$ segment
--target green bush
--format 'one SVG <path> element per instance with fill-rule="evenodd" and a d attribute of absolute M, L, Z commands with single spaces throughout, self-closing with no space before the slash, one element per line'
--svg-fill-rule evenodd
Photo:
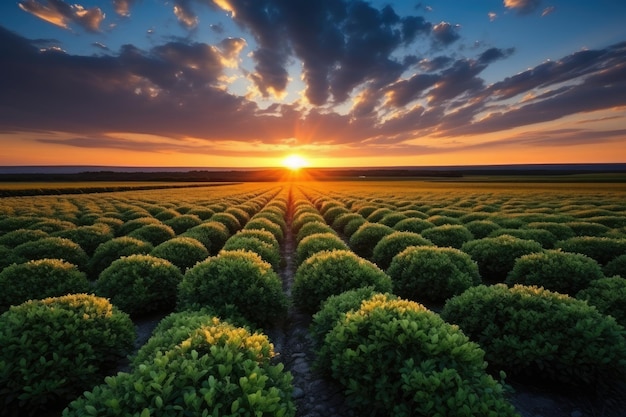
<path fill-rule="evenodd" d="M 394 212 L 391 209 L 387 208 L 378 208 L 366 217 L 367 222 L 375 223 L 379 222 L 382 218 L 389 214 Z"/>
<path fill-rule="evenodd" d="M 92 255 L 98 246 L 103 243 L 113 239 L 113 233 L 110 227 L 102 223 L 89 226 L 84 226 L 55 233 L 52 235 L 69 239 L 79 245 L 88 255 Z"/>
<path fill-rule="evenodd" d="M 319 353 L 321 363 L 329 363 L 331 376 L 344 386 L 348 403 L 356 407 L 358 411 L 369 415 L 402 417 L 415 416 L 483 416 L 487 415 L 508 416 L 517 416 L 513 406 L 506 401 L 503 387 L 485 372 L 484 352 L 455 326 L 447 324 L 436 314 L 416 303 L 403 300 L 391 300 L 384 295 L 378 294 L 363 302 L 358 310 L 346 313 L 344 318 L 329 332 Z"/>
<path fill-rule="evenodd" d="M 603 269 L 604 274 L 608 277 L 615 276 L 619 276 L 626 279 L 626 254 L 615 257 L 612 261 L 611 261 L 606 264 Z"/>
<path fill-rule="evenodd" d="M 335 234 L 335 231 L 329 226 L 325 223 L 312 221 L 314 222 L 309 222 L 303 225 L 299 230 L 296 236 L 296 242 L 299 243 L 305 238 L 311 235 L 316 234 L 326 233 Z"/>
<path fill-rule="evenodd" d="M 233 214 L 223 212 L 219 212 L 212 216 L 210 220 L 213 221 L 219 222 L 225 225 L 228 229 L 231 235 L 235 233 L 242 228 L 242 227 L 239 221 Z"/>
<path fill-rule="evenodd" d="M 304 312 L 313 313 L 317 311 L 322 301 L 332 295 L 336 295 L 351 289 L 368 286 L 373 286 L 378 292 L 390 292 L 392 286 L 390 278 L 374 264 L 359 257 L 350 251 L 340 250 L 334 250 L 329 252 L 320 252 L 311 256 L 300 265 L 296 272 L 292 288 L 292 297 L 296 305 Z"/>
<path fill-rule="evenodd" d="M 270 243 L 267 243 L 260 239 L 252 236 L 246 236 L 237 234 L 228 240 L 224 246 L 223 250 L 228 251 L 242 250 L 254 252 L 260 256 L 263 260 L 267 262 L 276 270 L 278 269 L 280 262 L 280 254 L 278 249 Z"/>
<path fill-rule="evenodd" d="M 492 233 L 496 231 L 501 229 L 501 226 L 496 223 L 492 221 L 486 220 L 474 220 L 465 224 L 465 226 L 472 234 L 476 239 L 481 239 L 486 237 Z"/>
<path fill-rule="evenodd" d="M 101 273 L 95 284 L 95 290 L 98 295 L 109 298 L 113 304 L 130 315 L 139 315 L 155 311 L 165 311 L 172 310 L 176 303 L 177 287 L 182 280 L 183 276 L 180 270 L 167 260 L 148 255 L 131 255 L 116 260 Z"/>
<path fill-rule="evenodd" d="M 209 221 L 189 229 L 180 236 L 185 237 L 191 237 L 201 242 L 209 252 L 212 255 L 217 254 L 231 235 L 229 229 L 222 223 L 214 221 Z"/>
<path fill-rule="evenodd" d="M 384 216 L 379 222 L 379 223 L 390 227 L 394 227 L 397 223 L 407 218 L 408 217 L 400 213 L 394 212 L 393 212 Z"/>
<path fill-rule="evenodd" d="M 0 309 L 0 313 L 6 310 L 12 305 L 17 305 L 31 299 L 41 299 L 51 297 L 61 296 L 72 293 L 82 293 L 90 291 L 90 285 L 84 273 L 78 270 L 76 266 L 67 262 L 57 259 L 40 259 L 21 264 L 14 264 L 7 267 L 0 272 Z"/>
<path fill-rule="evenodd" d="M 16 261 L 21 262 L 22 260 L 18 258 L 17 260 L 14 256 L 12 249 L 3 245 L 0 245 L 0 270 L 5 269 L 3 268 L 7 267 L 12 264 Z"/>
<path fill-rule="evenodd" d="M 367 219 L 372 213 L 376 211 L 379 207 L 371 205 L 364 205 L 358 209 L 356 213 L 360 215 L 365 219 Z"/>
<path fill-rule="evenodd" d="M 334 221 L 339 217 L 345 214 L 351 213 L 350 212 L 350 211 L 344 207 L 340 206 L 339 207 L 335 207 L 331 208 L 327 211 L 324 212 L 323 217 L 326 223 L 329 224 L 333 224 Z"/>
<path fill-rule="evenodd" d="M 531 229 L 545 230 L 553 234 L 556 240 L 564 240 L 575 236 L 575 234 L 571 227 L 561 223 L 543 222 L 531 222 L 524 227 Z"/>
<path fill-rule="evenodd" d="M 336 234 L 327 232 L 325 233 L 315 233 L 307 236 L 298 243 L 296 250 L 296 264 L 298 266 L 311 256 L 322 251 L 343 250 L 349 250 L 348 246 Z"/>
<path fill-rule="evenodd" d="M 193 332 L 190 337 L 171 350 L 156 356 L 152 362 L 140 365 L 131 373 L 120 373 L 116 376 L 107 378 L 103 384 L 71 403 L 63 413 L 64 417 L 89 415 L 108 416 L 133 416 L 155 415 L 168 417 L 185 415 L 196 416 L 218 415 L 223 416 L 261 416 L 294 417 L 295 405 L 292 398 L 292 378 L 280 362 L 274 366 L 269 362 L 273 354 L 273 349 L 266 336 L 259 334 L 250 334 L 247 330 L 216 321 Z"/>
<path fill-rule="evenodd" d="M 112 264 L 112 262 L 124 256 L 129 256 L 135 254 L 148 254 L 154 249 L 153 245 L 147 242 L 126 236 L 112 239 L 98 246 L 89 262 L 89 270 L 92 277 L 97 278 L 102 271 Z"/>
<path fill-rule="evenodd" d="M 39 415 L 64 406 L 83 392 L 96 384 L 132 350 L 135 338 L 134 325 L 128 316 L 121 312 L 106 299 L 84 294 L 74 294 L 61 297 L 30 301 L 14 307 L 0 315 L 0 398 L 4 415 Z"/>
<path fill-rule="evenodd" d="M 474 239 L 474 237 L 470 231 L 464 226 L 460 225 L 445 224 L 440 226 L 436 226 L 425 230 L 421 233 L 423 237 L 429 240 L 438 247 L 451 247 L 459 249 L 466 243 Z"/>
<path fill-rule="evenodd" d="M 441 314 L 446 321 L 459 325 L 463 332 L 485 349 L 487 362 L 495 369 L 504 369 L 507 373 L 575 385 L 591 385 L 623 378 L 626 374 L 626 331 L 612 317 L 604 316 L 585 302 L 538 287 L 518 285 L 509 288 L 502 283 L 490 287 L 482 286 L 474 287 L 447 302 Z"/>
<path fill-rule="evenodd" d="M 372 258 L 374 248 L 382 238 L 396 231 L 390 227 L 380 224 L 367 222 L 360 226 L 356 232 L 350 236 L 349 243 L 350 248 L 358 255 L 364 258 Z"/>
<path fill-rule="evenodd" d="M 175 232 L 171 227 L 164 224 L 154 224 L 150 225 L 143 226 L 130 232 L 127 236 L 145 241 L 153 245 L 158 245 L 166 241 L 175 237 Z"/>
<path fill-rule="evenodd" d="M 425 230 L 431 228 L 435 227 L 433 224 L 425 220 L 418 218 L 412 218 L 412 217 L 400 221 L 393 226 L 394 230 L 399 231 L 403 231 L 416 233 L 420 233 Z"/>
<path fill-rule="evenodd" d="M 23 216 L 11 216 L 0 219 L 0 231 L 4 233 L 12 231 L 19 229 L 23 229 L 28 228 L 39 219 L 31 217 Z"/>
<path fill-rule="evenodd" d="M 273 234 L 277 241 L 281 242 L 284 237 L 284 233 L 282 227 L 271 220 L 266 218 L 258 217 L 254 217 L 245 226 L 244 230 L 264 230 L 268 231 Z"/>
<path fill-rule="evenodd" d="M 372 256 L 372 261 L 378 265 L 381 269 L 386 270 L 392 262 L 393 257 L 410 246 L 433 246 L 433 243 L 429 240 L 416 233 L 408 232 L 401 232 L 397 231 L 383 237 L 374 248 Z"/>
<path fill-rule="evenodd" d="M 488 237 L 495 237 L 503 235 L 508 235 L 522 239 L 535 241 L 541 244 L 542 247 L 546 249 L 550 249 L 554 247 L 555 243 L 557 242 L 557 238 L 550 231 L 539 229 L 510 229 L 502 228 L 504 229 L 499 229 L 491 233 Z"/>
<path fill-rule="evenodd" d="M 564 251 L 584 254 L 595 260 L 602 265 L 606 264 L 619 256 L 626 254 L 626 239 L 618 239 L 603 237 L 596 237 L 585 236 L 581 237 L 575 237 L 559 242 L 554 246 Z"/>
<path fill-rule="evenodd" d="M 13 253 L 17 260 L 20 258 L 25 261 L 29 260 L 44 259 L 61 259 L 73 264 L 83 271 L 86 270 L 89 259 L 84 250 L 76 243 L 68 239 L 57 237 L 47 237 L 38 240 L 24 243 L 17 246 L 13 249 Z"/>
<path fill-rule="evenodd" d="M 250 219 L 250 214 L 244 210 L 240 208 L 236 207 L 230 207 L 224 211 L 227 213 L 231 214 L 236 217 L 240 224 L 240 225 L 244 226 Z"/>
<path fill-rule="evenodd" d="M 0 236 L 0 245 L 7 246 L 5 247 L 13 248 L 27 242 L 36 241 L 43 238 L 49 237 L 49 234 L 45 232 L 40 230 L 24 229 L 17 229 L 6 233 Z"/>
<path fill-rule="evenodd" d="M 351 221 L 356 219 L 360 219 L 364 220 L 363 217 L 355 213 L 350 213 L 348 212 L 337 217 L 332 223 L 332 228 L 335 230 L 343 233 L 346 225 Z"/>
<path fill-rule="evenodd" d="M 591 282 L 587 288 L 582 290 L 576 294 L 576 298 L 587 301 L 591 305 L 595 306 L 602 314 L 610 315 L 615 318 L 617 322 L 626 328 L 626 279 L 618 276 L 610 278 L 602 278 Z"/>
<path fill-rule="evenodd" d="M 461 247 L 462 251 L 468 253 L 478 264 L 481 277 L 488 282 L 503 282 L 506 278 L 507 274 L 511 271 L 517 258 L 527 254 L 544 251 L 538 242 L 520 239 L 509 235 L 503 235 L 493 238 L 486 238 L 474 240 L 466 243 Z"/>
<path fill-rule="evenodd" d="M 183 233 L 189 229 L 196 226 L 201 225 L 202 221 L 198 216 L 191 214 L 184 214 L 165 221 L 164 223 L 172 228 L 176 235 Z"/>
<path fill-rule="evenodd" d="M 188 211 L 187 214 L 195 215 L 203 221 L 205 221 L 211 218 L 215 213 L 214 211 L 207 207 L 197 207 Z"/>
<path fill-rule="evenodd" d="M 320 215 L 315 213 L 306 212 L 300 215 L 295 216 L 292 222 L 292 232 L 297 235 L 297 234 L 304 225 L 312 222 L 323 223 L 325 222 L 324 218 Z"/>
<path fill-rule="evenodd" d="M 77 227 L 73 222 L 57 219 L 51 218 L 42 220 L 37 222 L 33 224 L 27 228 L 35 230 L 40 230 L 49 234 L 62 231 L 74 229 Z"/>
<path fill-rule="evenodd" d="M 448 216 L 440 215 L 434 215 L 426 219 L 428 222 L 434 224 L 435 226 L 454 225 L 460 225 L 463 223 L 457 218 Z"/>
<path fill-rule="evenodd" d="M 261 211 L 252 218 L 256 220 L 261 219 L 265 219 L 269 220 L 273 223 L 280 226 L 282 232 L 284 233 L 287 229 L 286 223 L 284 217 L 286 212 L 279 212 L 277 208 L 273 209 L 268 209 L 267 207 Z"/>
<path fill-rule="evenodd" d="M 280 245 L 278 241 L 274 235 L 270 232 L 266 230 L 256 229 L 245 229 L 238 232 L 235 236 L 238 237 L 250 237 L 258 239 L 271 246 L 278 252 L 280 251 Z"/>
<path fill-rule="evenodd" d="M 129 220 L 123 224 L 118 228 L 117 233 L 120 236 L 125 236 L 134 231 L 144 226 L 151 225 L 162 225 L 163 223 L 159 220 L 152 217 L 142 217 L 130 220 Z"/>
<path fill-rule="evenodd" d="M 343 232 L 348 239 L 363 225 L 368 223 L 364 218 L 360 217 L 361 218 L 354 218 L 347 222 L 343 230 Z"/>
<path fill-rule="evenodd" d="M 201 242 L 193 238 L 184 236 L 180 236 L 171 239 L 155 247 L 150 253 L 150 255 L 167 260 L 180 269 L 184 273 L 186 269 L 205 259 L 209 256 L 209 252 Z"/>
<path fill-rule="evenodd" d="M 222 251 L 218 256 L 209 258 L 188 270 L 179 286 L 178 297 L 178 308 L 182 309 L 209 306 L 221 315 L 224 308 L 230 305 L 236 306 L 244 317 L 251 322 L 261 326 L 269 324 L 285 316 L 287 309 L 287 299 L 282 290 L 282 282 L 269 263 L 263 261 L 257 253 L 243 251 Z"/>
<path fill-rule="evenodd" d="M 476 263 L 465 253 L 457 249 L 421 246 L 407 248 L 395 257 L 387 271 L 392 280 L 394 293 L 400 296 L 414 301 L 429 302 L 441 302 L 453 296 L 461 293 L 472 286 L 480 284 L 481 280 Z"/>
<path fill-rule="evenodd" d="M 553 250 L 543 252 L 524 255 L 516 259 L 513 269 L 509 273 L 505 282 L 510 286 L 517 284 L 541 286 L 549 290 L 573 296 L 579 291 L 585 288 L 593 281 L 605 277 L 599 264 L 594 260 L 584 255 Z"/>
<path fill-rule="evenodd" d="M 567 222 L 563 224 L 573 230 L 576 236 L 600 236 L 610 231 L 609 227 L 596 223 L 585 221 L 578 221 L 574 222 Z"/>

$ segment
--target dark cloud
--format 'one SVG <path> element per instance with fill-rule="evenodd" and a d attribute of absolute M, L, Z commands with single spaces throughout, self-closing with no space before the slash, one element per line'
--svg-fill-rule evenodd
<path fill-rule="evenodd" d="M 509 48 L 505 50 L 493 47 L 487 50 L 481 54 L 478 60 L 482 63 L 489 64 L 495 61 L 506 58 L 513 54 L 515 50 L 514 48 Z"/>
<path fill-rule="evenodd" d="M 173 10 L 179 22 L 185 27 L 189 29 L 192 29 L 196 27 L 198 23 L 198 18 L 191 8 L 191 0 L 175 0 Z"/>
<path fill-rule="evenodd" d="M 417 74 L 406 80 L 402 80 L 392 85 L 387 89 L 388 97 L 388 104 L 397 107 L 402 107 L 415 100 L 421 97 L 426 90 L 442 79 L 441 75 L 435 74 Z"/>
<path fill-rule="evenodd" d="M 87 31 L 96 32 L 100 32 L 100 25 L 106 16 L 100 8 L 96 7 L 87 9 L 78 4 L 71 5 L 61 0 L 46 0 L 42 2 L 39 0 L 26 0 L 18 3 L 19 7 L 23 10 L 39 18 L 64 29 L 70 29 L 70 23 L 75 23 L 82 27 Z"/>
<path fill-rule="evenodd" d="M 541 5 L 541 0 L 504 0 L 504 7 L 514 10 L 521 15 L 529 14 L 533 12 L 538 9 Z"/>
<path fill-rule="evenodd" d="M 432 27 L 432 32 L 435 45 L 440 47 L 449 45 L 460 39 L 460 35 L 458 31 L 460 27 L 459 25 L 453 25 L 447 22 L 440 22 Z"/>

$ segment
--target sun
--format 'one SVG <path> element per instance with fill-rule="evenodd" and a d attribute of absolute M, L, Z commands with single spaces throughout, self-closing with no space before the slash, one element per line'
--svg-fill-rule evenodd
<path fill-rule="evenodd" d="M 282 162 L 283 166 L 293 171 L 297 171 L 301 168 L 308 166 L 308 162 L 305 158 L 300 155 L 296 154 L 290 154 L 284 158 Z"/>

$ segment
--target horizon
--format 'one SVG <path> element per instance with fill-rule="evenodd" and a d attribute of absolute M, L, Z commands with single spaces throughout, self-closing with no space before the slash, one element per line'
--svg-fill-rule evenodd
<path fill-rule="evenodd" d="M 151 2 L 79 0 L 22 0 L 0 3 L 0 51 L 4 59 L 0 71 L 0 166 L 79 166 L 211 167 L 215 169 L 262 169 L 296 164 L 313 168 L 348 168 L 406 166 L 457 166 L 624 163 L 626 141 L 626 2 L 570 0 L 518 0 L 402 2 L 346 0 L 303 1 L 181 0 Z"/>

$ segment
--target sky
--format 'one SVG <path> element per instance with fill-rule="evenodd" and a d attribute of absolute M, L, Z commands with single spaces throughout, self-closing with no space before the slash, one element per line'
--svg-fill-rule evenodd
<path fill-rule="evenodd" d="M 74 165 L 228 167 L 278 166 L 289 154 L 299 154 L 309 166 L 419 166 L 626 162 L 626 0 L 434 0 L 430 1 L 274 0 L 8 0 L 0 2 L 0 165 Z"/>

